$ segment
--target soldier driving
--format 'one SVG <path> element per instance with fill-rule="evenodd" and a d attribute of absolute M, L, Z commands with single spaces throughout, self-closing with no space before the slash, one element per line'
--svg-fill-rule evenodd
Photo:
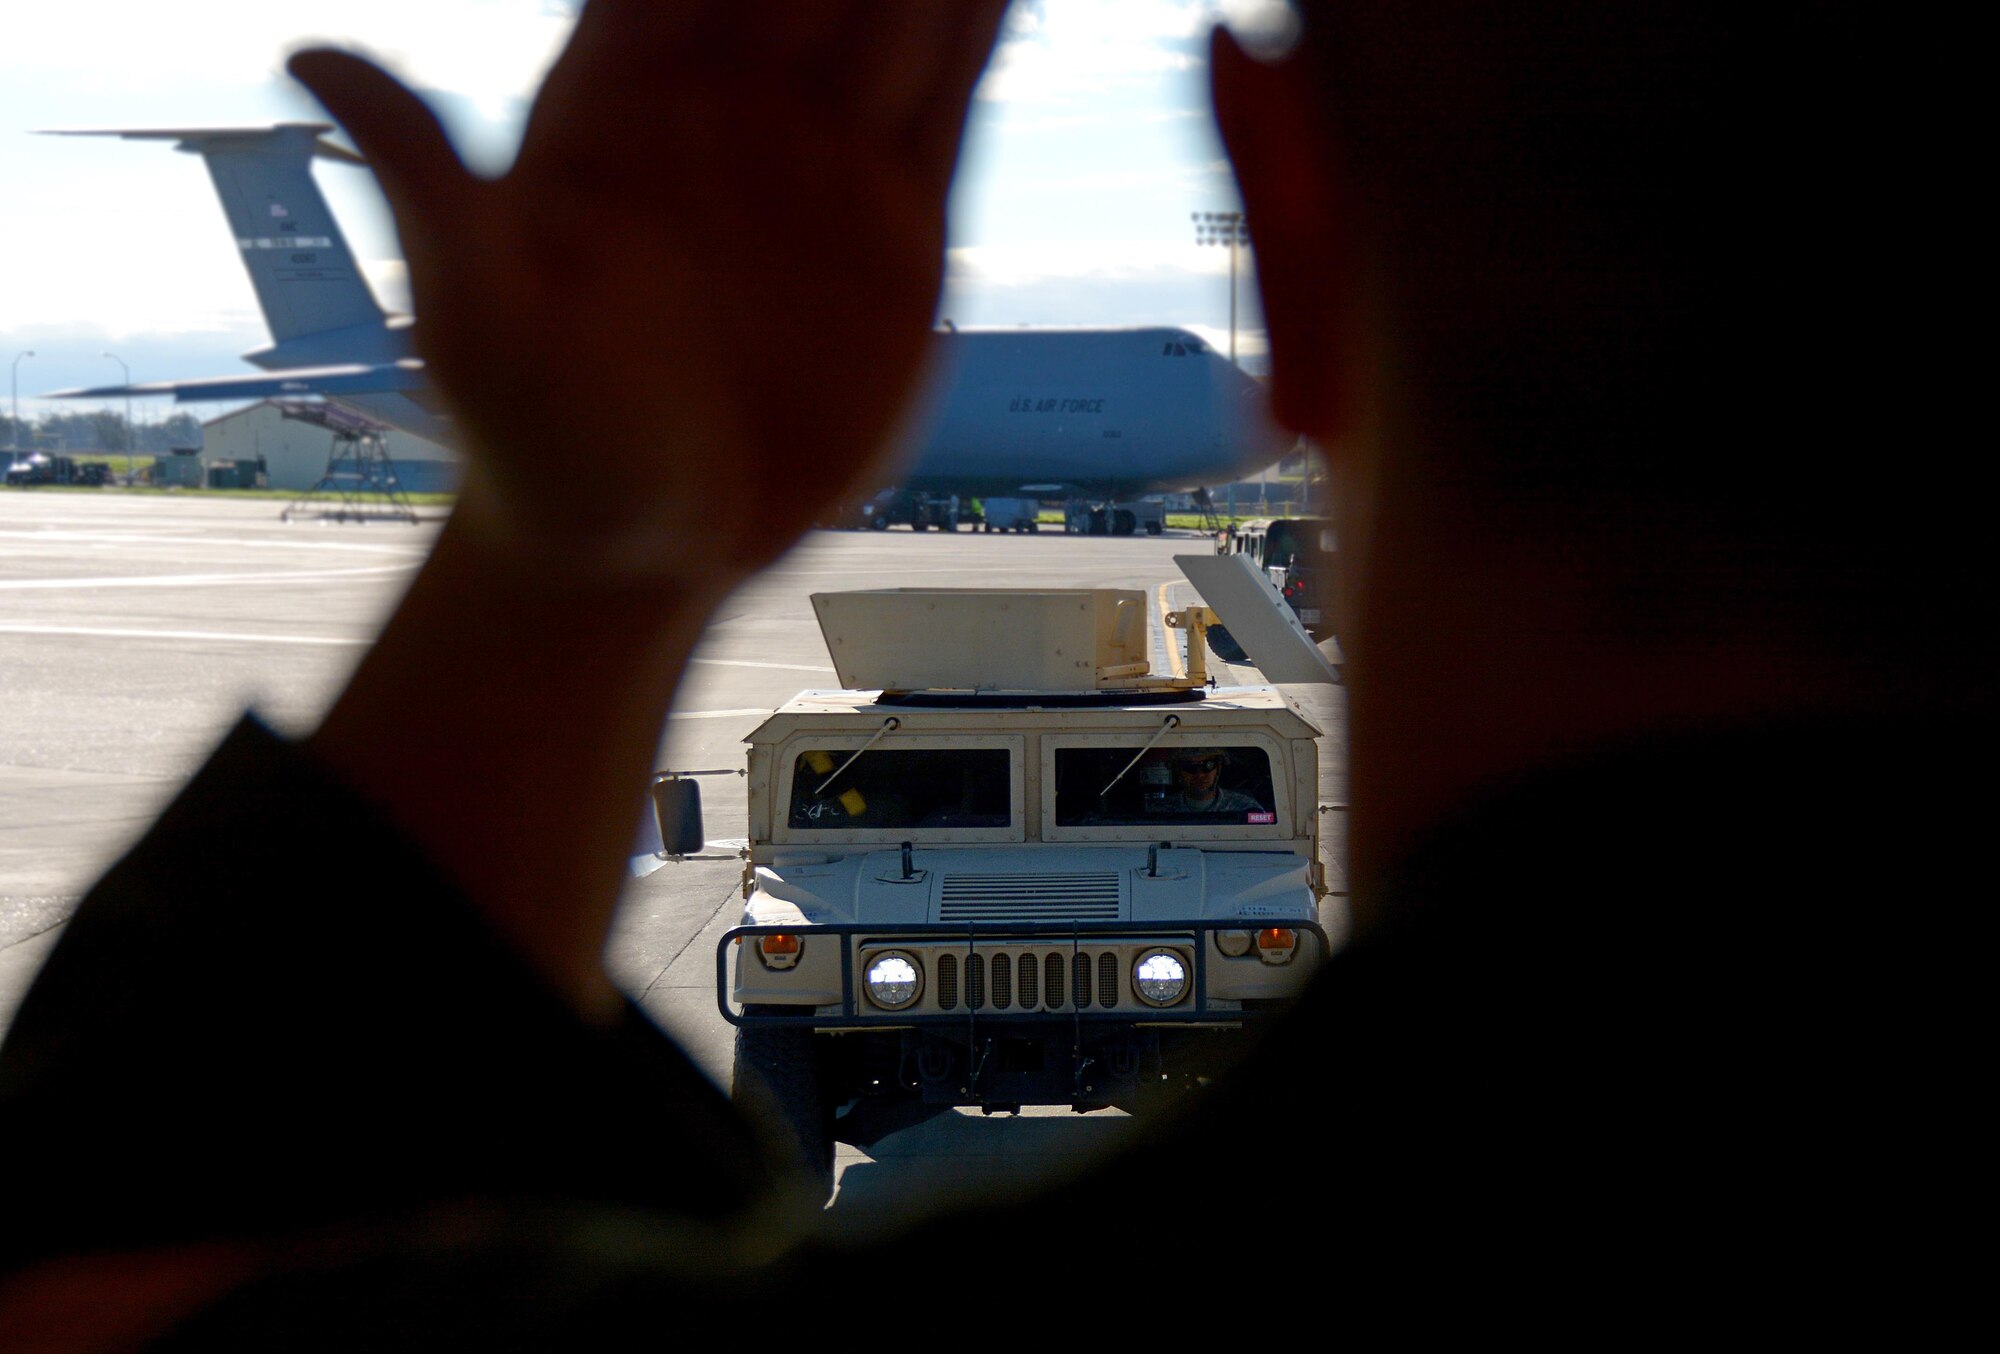
<path fill-rule="evenodd" d="M 1229 757 L 1226 750 L 1219 747 L 1180 749 L 1172 758 L 1173 791 L 1157 803 L 1157 811 L 1178 814 L 1208 814 L 1262 811 L 1266 806 L 1250 795 L 1221 786 L 1221 772 Z"/>

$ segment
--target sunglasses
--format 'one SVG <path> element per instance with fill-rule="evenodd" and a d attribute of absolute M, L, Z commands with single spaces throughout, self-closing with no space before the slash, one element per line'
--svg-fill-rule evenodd
<path fill-rule="evenodd" d="M 1217 772 L 1222 762 L 1219 758 L 1203 758 L 1205 759 L 1185 760 L 1178 764 L 1184 769 L 1199 773 Z"/>

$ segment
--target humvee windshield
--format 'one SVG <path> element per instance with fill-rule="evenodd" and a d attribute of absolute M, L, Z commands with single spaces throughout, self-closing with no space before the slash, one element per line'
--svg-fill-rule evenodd
<path fill-rule="evenodd" d="M 1315 553 L 1320 533 L 1316 524 L 1297 522 L 1277 522 L 1269 529 L 1264 543 L 1263 560 L 1267 567 L 1284 567 L 1296 564 L 1310 564 Z"/>
<path fill-rule="evenodd" d="M 1002 828 L 1010 826 L 1010 753 L 1004 748 L 966 749 L 887 749 L 870 748 L 836 777 L 834 773 L 853 756 L 853 749 L 812 749 L 799 754 L 794 763 L 789 825 L 793 829 L 830 830 L 847 829 Z"/>
<path fill-rule="evenodd" d="M 1272 776 L 1267 752 L 1254 746 L 1205 746 L 1153 749 L 1104 793 L 1105 789 L 1135 755 L 1132 747 L 1060 748 L 1055 751 L 1057 825 L 1267 825 L 1275 822 Z"/>

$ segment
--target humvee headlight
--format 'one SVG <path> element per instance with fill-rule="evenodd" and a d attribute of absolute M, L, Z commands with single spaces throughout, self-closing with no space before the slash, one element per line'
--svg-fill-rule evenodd
<path fill-rule="evenodd" d="M 1153 949 L 1142 954 L 1135 963 L 1133 969 L 1134 989 L 1142 1000 L 1155 1007 L 1171 1006 L 1181 1000 L 1188 990 L 1188 970 L 1185 962 L 1177 952 L 1165 949 Z"/>
<path fill-rule="evenodd" d="M 1230 929 L 1214 932 L 1215 945 L 1223 955 L 1234 958 L 1247 954 L 1251 946 L 1251 933 L 1247 930 Z"/>
<path fill-rule="evenodd" d="M 885 951 L 869 958 L 864 974 L 864 987 L 871 1001 L 884 1009 L 900 1010 L 914 1003 L 922 989 L 921 971 L 912 956 L 900 951 Z"/>

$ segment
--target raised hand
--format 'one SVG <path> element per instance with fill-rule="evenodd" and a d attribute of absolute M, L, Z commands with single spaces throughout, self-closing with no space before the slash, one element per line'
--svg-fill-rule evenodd
<path fill-rule="evenodd" d="M 683 578 L 690 565 L 733 580 L 774 557 L 884 448 L 923 370 L 942 272 L 944 205 L 972 87 L 986 60 L 1006 0 L 760 0 L 756 4 L 591 0 L 535 102 L 516 164 L 500 179 L 485 181 L 465 169 L 430 110 L 397 80 L 359 57 L 320 49 L 295 56 L 291 68 L 346 128 L 375 168 L 396 215 L 418 311 L 418 345 L 465 435 L 469 492 L 521 550 L 566 569 Z"/>
<path fill-rule="evenodd" d="M 1005 0 L 589 1 L 568 48 L 539 92 L 515 167 L 492 182 L 467 172 L 426 106 L 369 62 L 328 50 L 299 54 L 292 64 L 374 164 L 397 215 L 419 314 L 418 346 L 465 435 L 467 484 L 430 560 L 310 743 L 318 758 L 387 810 L 524 956 L 585 1010 L 613 1000 L 599 961 L 663 716 L 710 608 L 741 578 L 785 549 L 823 505 L 881 453 L 923 371 L 942 271 L 945 202 L 971 89 L 985 61 Z"/>

